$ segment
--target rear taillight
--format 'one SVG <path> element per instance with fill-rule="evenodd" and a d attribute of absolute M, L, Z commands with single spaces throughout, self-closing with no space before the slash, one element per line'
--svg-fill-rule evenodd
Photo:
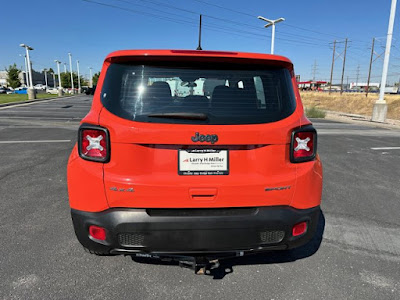
<path fill-rule="evenodd" d="M 84 124 L 79 128 L 78 139 L 78 150 L 80 157 L 87 160 L 101 162 L 108 162 L 110 155 L 110 148 L 109 135 L 107 129 L 97 126 Z"/>
<path fill-rule="evenodd" d="M 317 135 L 316 131 L 314 127 L 310 125 L 295 129 L 292 133 L 291 143 L 290 148 L 290 158 L 291 162 L 296 163 L 310 161 L 315 159 L 317 146 Z"/>

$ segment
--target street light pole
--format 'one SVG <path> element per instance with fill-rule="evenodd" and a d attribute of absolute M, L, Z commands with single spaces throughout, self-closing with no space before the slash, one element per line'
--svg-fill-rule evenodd
<path fill-rule="evenodd" d="M 34 50 L 33 48 L 25 44 L 20 44 L 20 48 L 21 47 L 25 48 L 26 52 L 27 64 L 28 65 L 29 79 L 28 98 L 29 99 L 36 99 L 36 92 L 34 88 L 33 89 L 32 73 L 32 69 L 29 54 L 29 50 Z"/>
<path fill-rule="evenodd" d="M 384 63 L 382 73 L 382 78 L 380 88 L 380 94 L 379 98 L 375 103 L 373 109 L 372 117 L 372 121 L 381 122 L 385 122 L 387 114 L 387 104 L 385 100 L 384 101 L 384 96 L 387 79 L 388 68 L 389 64 L 390 52 L 393 34 L 394 21 L 395 17 L 397 0 L 392 0 L 391 4 L 391 8 L 388 27 L 386 47 L 385 52 Z"/>
<path fill-rule="evenodd" d="M 90 86 L 92 89 L 93 85 L 93 81 L 92 72 L 92 67 L 89 67 L 90 73 Z"/>
<path fill-rule="evenodd" d="M 82 93 L 81 92 L 81 89 L 80 76 L 79 64 L 79 60 L 77 60 L 77 67 L 78 83 L 78 94 Z"/>
<path fill-rule="evenodd" d="M 60 68 L 60 66 L 61 62 L 57 60 L 55 60 L 55 61 L 57 65 L 58 76 L 59 84 L 58 92 L 58 96 L 62 96 L 63 94 L 63 90 L 61 84 Z"/>
<path fill-rule="evenodd" d="M 69 58 L 70 72 L 71 78 L 71 82 L 72 94 L 74 94 L 74 84 L 73 79 L 72 64 L 72 57 L 71 53 L 68 53 Z"/>
<path fill-rule="evenodd" d="M 55 73 L 54 72 L 50 74 L 53 76 L 53 87 L 56 88 L 56 82 Z"/>
<path fill-rule="evenodd" d="M 29 85 L 29 77 L 30 79 L 29 74 L 27 60 L 26 53 L 24 56 L 25 62 L 26 78 L 26 87 L 30 86 Z"/>
<path fill-rule="evenodd" d="M 47 91 L 48 86 L 47 73 L 47 69 L 42 70 L 44 71 L 45 75 L 45 85 Z"/>
<path fill-rule="evenodd" d="M 274 54 L 275 36 L 275 24 L 279 23 L 286 20 L 284 18 L 280 18 L 275 20 L 271 20 L 263 17 L 262 16 L 258 16 L 258 19 L 265 21 L 268 23 L 263 27 L 267 28 L 271 26 L 272 26 L 272 30 L 271 45 L 271 54 Z"/>
<path fill-rule="evenodd" d="M 24 56 L 25 68 L 25 74 L 24 83 L 26 86 L 27 88 L 29 85 L 28 80 L 29 82 L 28 72 L 27 61 L 26 54 L 23 55 L 21 54 L 18 55 L 22 57 L 23 56 Z"/>
<path fill-rule="evenodd" d="M 271 54 L 274 54 L 274 50 L 275 38 L 275 23 L 272 24 L 272 29 L 271 44 Z"/>
<path fill-rule="evenodd" d="M 64 73 L 67 73 L 66 63 L 64 61 Z"/>

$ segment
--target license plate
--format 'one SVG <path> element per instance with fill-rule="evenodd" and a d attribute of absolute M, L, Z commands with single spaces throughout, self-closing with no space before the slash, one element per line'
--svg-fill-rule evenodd
<path fill-rule="evenodd" d="M 229 155 L 228 150 L 204 149 L 193 149 L 189 150 L 181 149 L 178 152 L 178 175 L 229 175 Z"/>

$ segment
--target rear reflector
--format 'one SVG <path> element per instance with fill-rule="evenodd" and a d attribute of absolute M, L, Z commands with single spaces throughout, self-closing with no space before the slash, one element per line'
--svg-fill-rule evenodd
<path fill-rule="evenodd" d="M 311 126 L 306 126 L 301 128 L 295 129 L 292 134 L 290 153 L 290 160 L 295 163 L 299 162 L 303 162 L 310 161 L 314 159 L 316 155 L 317 135 L 316 131 L 313 126 L 309 125 Z"/>
<path fill-rule="evenodd" d="M 101 127 L 90 125 L 83 124 L 79 129 L 78 140 L 78 147 L 79 155 L 84 159 L 93 161 L 104 162 L 108 161 L 109 158 L 110 148 L 109 138 L 107 129 Z"/>
<path fill-rule="evenodd" d="M 292 233 L 293 236 L 299 236 L 303 234 L 307 231 L 307 222 L 302 222 L 293 226 Z"/>
<path fill-rule="evenodd" d="M 98 226 L 92 225 L 89 228 L 89 235 L 93 238 L 98 240 L 102 240 L 102 241 L 106 240 L 106 232 L 104 228 Z"/>

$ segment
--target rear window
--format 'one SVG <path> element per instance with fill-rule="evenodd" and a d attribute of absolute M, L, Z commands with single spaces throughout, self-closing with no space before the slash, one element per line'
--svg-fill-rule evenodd
<path fill-rule="evenodd" d="M 285 68 L 268 67 L 243 69 L 241 65 L 236 65 L 181 66 L 163 66 L 139 65 L 114 63 L 110 65 L 107 71 L 101 94 L 101 100 L 106 109 L 118 116 L 126 119 L 141 122 L 164 123 L 201 124 L 254 124 L 274 122 L 287 117 L 294 112 L 296 103 L 289 71 Z"/>

